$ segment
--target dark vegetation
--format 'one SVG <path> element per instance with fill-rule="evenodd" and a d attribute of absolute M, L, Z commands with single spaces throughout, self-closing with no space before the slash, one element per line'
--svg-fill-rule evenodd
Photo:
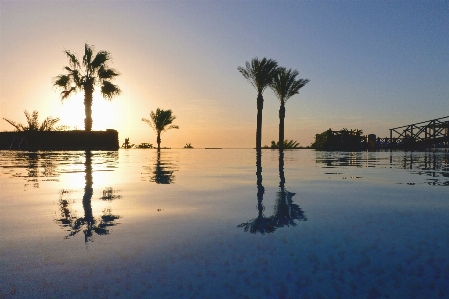
<path fill-rule="evenodd" d="M 344 128 L 336 132 L 330 129 L 329 129 L 319 134 L 316 134 L 314 143 L 310 146 L 315 149 L 323 149 L 327 150 L 338 149 L 359 149 L 361 145 L 361 141 L 364 137 L 363 135 L 363 131 L 358 129 L 350 130 Z"/>
<path fill-rule="evenodd" d="M 178 125 L 172 125 L 173 121 L 177 118 L 173 115 L 171 110 L 164 110 L 157 108 L 156 112 L 150 111 L 150 119 L 142 118 L 142 121 L 146 122 L 155 132 L 157 136 L 157 149 L 160 151 L 161 135 L 168 130 L 173 129 L 179 129 Z"/>
<path fill-rule="evenodd" d="M 57 118 L 54 118 L 50 116 L 45 119 L 42 123 L 39 123 L 38 117 L 38 111 L 34 110 L 32 114 L 29 114 L 25 109 L 24 113 L 26 117 L 27 121 L 27 125 L 20 124 L 6 118 L 2 118 L 6 121 L 14 127 L 15 127 L 16 131 L 26 131 L 30 132 L 41 131 L 64 131 L 69 128 L 66 126 L 59 126 L 55 127 L 56 123 L 61 119 Z"/>
<path fill-rule="evenodd" d="M 69 62 L 69 66 L 64 67 L 66 74 L 59 74 L 54 80 L 54 86 L 61 89 L 61 100 L 65 99 L 73 93 L 84 91 L 85 118 L 84 122 L 85 126 L 85 131 L 92 131 L 92 109 L 93 93 L 96 87 L 100 87 L 101 93 L 105 99 L 110 100 L 121 93 L 120 88 L 111 81 L 120 74 L 115 69 L 109 68 L 108 63 L 111 59 L 110 53 L 106 51 L 100 51 L 94 55 L 92 46 L 85 44 L 85 49 L 81 63 L 75 55 L 75 54 L 67 50 L 63 52 L 67 55 Z"/>
<path fill-rule="evenodd" d="M 283 149 L 296 149 L 300 148 L 300 144 L 296 141 L 295 140 L 291 140 L 285 139 L 283 145 Z M 271 145 L 270 147 L 266 145 L 265 144 L 264 148 L 279 149 L 279 142 L 271 141 Z"/>
<path fill-rule="evenodd" d="M 279 67 L 276 61 L 271 59 L 263 58 L 260 60 L 256 57 L 251 60 L 251 62 L 246 62 L 244 67 L 238 67 L 239 72 L 244 76 L 257 91 L 257 117 L 256 140 L 256 150 L 260 150 L 262 148 L 261 144 L 262 134 L 262 126 L 263 92 L 267 87 L 271 88 L 280 101 L 279 120 L 280 118 L 279 129 L 279 139 L 278 144 L 280 152 L 283 150 L 284 132 L 285 104 L 290 97 L 299 93 L 299 89 L 308 83 L 310 79 L 296 79 L 297 75 L 300 73 L 296 70 L 287 69 L 283 67 Z"/>

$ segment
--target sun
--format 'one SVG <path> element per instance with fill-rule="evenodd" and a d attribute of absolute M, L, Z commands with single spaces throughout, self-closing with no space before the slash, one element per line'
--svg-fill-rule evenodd
<path fill-rule="evenodd" d="M 99 91 L 94 91 L 93 95 L 92 114 L 93 123 L 92 130 L 101 130 L 112 129 L 116 127 L 119 112 L 114 101 L 114 99 L 110 101 L 104 98 Z M 58 115 L 60 119 L 59 125 L 64 125 L 69 126 L 70 130 L 84 130 L 85 109 L 84 104 L 84 92 L 79 92 L 66 98 L 61 105 L 61 109 Z"/>

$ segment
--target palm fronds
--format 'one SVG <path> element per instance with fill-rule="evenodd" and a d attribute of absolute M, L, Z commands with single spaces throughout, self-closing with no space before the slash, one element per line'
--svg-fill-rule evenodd
<path fill-rule="evenodd" d="M 170 110 L 163 110 L 158 108 L 157 107 L 156 112 L 151 111 L 150 114 L 150 119 L 142 118 L 142 122 L 143 121 L 150 125 L 156 133 L 162 133 L 170 129 L 178 129 L 180 128 L 176 125 L 171 125 L 172 123 L 176 118 L 176 116 L 172 115 L 172 111 Z"/>
<path fill-rule="evenodd" d="M 271 83 L 276 70 L 277 64 L 275 60 L 265 58 L 265 57 L 260 60 L 256 57 L 251 60 L 251 62 L 246 62 L 244 67 L 238 67 L 238 71 L 243 75 L 258 92 L 260 95 L 267 86 Z"/>
<path fill-rule="evenodd" d="M 53 86 L 61 90 L 61 100 L 67 99 L 70 95 L 79 91 L 84 91 L 84 102 L 85 106 L 92 106 L 92 95 L 96 86 L 100 87 L 102 96 L 108 100 L 112 100 L 113 97 L 117 96 L 121 93 L 121 89 L 110 81 L 119 75 L 118 71 L 108 67 L 107 62 L 111 60 L 111 56 L 109 52 L 105 51 L 100 51 L 94 55 L 94 51 L 93 46 L 85 44 L 84 54 L 82 58 L 82 66 L 76 55 L 68 50 L 64 51 L 69 60 L 69 66 L 63 67 L 66 73 L 56 76 L 53 80 Z M 85 130 L 90 131 L 92 127 L 91 109 L 85 109 Z"/>
<path fill-rule="evenodd" d="M 280 101 L 285 103 L 288 99 L 294 95 L 299 93 L 299 89 L 301 88 L 311 80 L 307 79 L 300 79 L 296 80 L 296 78 L 299 74 L 297 70 L 287 69 L 283 67 L 278 67 L 273 78 L 272 82 L 270 82 L 270 86 L 273 91 Z"/>
<path fill-rule="evenodd" d="M 142 118 L 142 121 L 146 122 L 155 132 L 157 136 L 158 149 L 160 149 L 160 141 L 161 143 L 160 135 L 168 130 L 173 129 L 179 129 L 178 125 L 172 125 L 173 121 L 177 118 L 173 115 L 171 110 L 164 110 L 157 108 L 156 112 L 152 111 L 150 113 L 150 119 Z"/>
<path fill-rule="evenodd" d="M 54 118 L 50 116 L 45 119 L 41 124 L 39 124 L 38 115 L 38 111 L 33 111 L 32 114 L 25 110 L 24 113 L 26 117 L 27 121 L 27 125 L 20 124 L 8 119 L 4 118 L 2 118 L 16 128 L 16 131 L 54 131 L 58 129 L 56 127 L 55 129 L 55 124 L 61 119 L 57 118 Z"/>

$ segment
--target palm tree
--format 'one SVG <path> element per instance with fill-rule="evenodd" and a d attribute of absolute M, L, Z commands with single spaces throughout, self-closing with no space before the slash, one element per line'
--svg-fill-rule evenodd
<path fill-rule="evenodd" d="M 262 94 L 265 89 L 272 81 L 275 71 L 277 67 L 277 63 L 275 60 L 264 58 L 260 60 L 256 57 L 257 58 L 253 58 L 251 62 L 246 62 L 245 67 L 238 67 L 239 72 L 249 81 L 258 92 L 257 101 L 257 118 L 256 141 L 256 149 L 260 150 L 262 141 L 262 122 L 263 98 Z"/>
<path fill-rule="evenodd" d="M 47 117 L 40 125 L 38 118 L 38 111 L 35 110 L 31 115 L 25 109 L 24 113 L 27 119 L 27 126 L 13 121 L 4 117 L 3 119 L 16 128 L 16 131 L 28 131 L 32 132 L 39 131 L 50 131 L 61 130 L 66 126 L 61 126 L 55 127 L 55 124 L 60 120 L 59 118 Z"/>
<path fill-rule="evenodd" d="M 309 79 L 300 79 L 296 80 L 296 76 L 300 73 L 296 70 L 287 69 L 283 67 L 278 67 L 275 74 L 270 86 L 280 101 L 280 105 L 279 116 L 280 120 L 279 129 L 279 150 L 283 152 L 284 146 L 284 130 L 285 108 L 285 104 L 289 98 L 294 95 L 299 93 L 299 89 L 309 82 Z"/>
<path fill-rule="evenodd" d="M 63 52 L 69 57 L 69 66 L 63 67 L 68 73 L 59 75 L 54 80 L 54 85 L 58 88 L 62 89 L 61 96 L 61 100 L 63 100 L 73 93 L 84 91 L 85 118 L 84 122 L 85 126 L 85 131 L 92 131 L 92 107 L 93 93 L 96 86 L 100 86 L 102 95 L 105 99 L 110 100 L 114 97 L 120 94 L 121 91 L 119 87 L 110 82 L 119 74 L 115 69 L 109 68 L 107 64 L 111 59 L 110 53 L 106 51 L 100 51 L 93 57 L 93 46 L 85 45 L 85 51 L 81 64 L 75 54 L 67 50 Z"/>
<path fill-rule="evenodd" d="M 173 129 L 179 129 L 178 125 L 171 125 L 176 118 L 176 116 L 172 115 L 172 110 L 164 110 L 157 108 L 156 112 L 150 111 L 150 119 L 142 118 L 142 122 L 143 121 L 150 125 L 157 134 L 157 138 L 158 150 L 160 150 L 160 146 L 161 140 L 160 135 L 168 130 Z"/>

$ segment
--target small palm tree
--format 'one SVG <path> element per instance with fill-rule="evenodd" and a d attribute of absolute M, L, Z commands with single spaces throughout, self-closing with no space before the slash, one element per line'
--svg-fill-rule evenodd
<path fill-rule="evenodd" d="M 243 75 L 258 92 L 257 101 L 257 118 L 256 141 L 256 149 L 259 150 L 261 149 L 262 131 L 262 122 L 263 98 L 262 93 L 266 88 L 272 81 L 276 70 L 277 64 L 275 60 L 264 58 L 260 60 L 256 57 L 257 58 L 253 58 L 251 62 L 246 62 L 245 67 L 238 67 L 239 72 Z"/>
<path fill-rule="evenodd" d="M 285 104 L 289 98 L 294 95 L 299 93 L 299 89 L 309 82 L 309 79 L 300 79 L 296 80 L 296 76 L 299 74 L 298 71 L 284 68 L 285 67 L 278 67 L 272 82 L 271 81 L 270 86 L 280 101 L 280 105 L 279 116 L 280 120 L 279 129 L 279 149 L 281 152 L 284 148 L 284 130 L 285 108 Z"/>
<path fill-rule="evenodd" d="M 85 131 L 92 131 L 92 109 L 93 93 L 96 86 L 100 86 L 102 95 L 105 99 L 110 100 L 114 97 L 120 94 L 121 91 L 119 87 L 110 82 L 119 74 L 115 69 L 109 68 L 107 64 L 111 59 L 110 53 L 106 51 L 99 51 L 94 57 L 93 52 L 93 47 L 85 44 L 85 51 L 81 64 L 75 54 L 69 51 L 63 51 L 69 59 L 69 66 L 63 67 L 68 73 L 59 75 L 54 80 L 54 85 L 58 88 L 62 89 L 61 96 L 61 100 L 65 99 L 73 93 L 84 91 L 85 119 Z"/>
<path fill-rule="evenodd" d="M 26 117 L 28 125 L 25 125 L 18 123 L 6 118 L 2 118 L 17 129 L 15 131 L 28 131 L 32 132 L 39 131 L 51 131 L 62 130 L 67 126 L 61 126 L 55 127 L 55 124 L 60 120 L 59 118 L 47 117 L 40 125 L 38 118 L 38 111 L 35 110 L 31 115 L 25 109 L 24 113 Z"/>
<path fill-rule="evenodd" d="M 160 150 L 161 137 L 160 139 L 161 134 L 171 129 L 179 129 L 178 125 L 172 125 L 173 121 L 177 118 L 173 115 L 171 110 L 164 110 L 157 108 L 156 112 L 150 111 L 150 119 L 142 118 L 142 122 L 143 121 L 150 125 L 157 134 L 157 142 L 158 146 L 157 149 Z"/>

